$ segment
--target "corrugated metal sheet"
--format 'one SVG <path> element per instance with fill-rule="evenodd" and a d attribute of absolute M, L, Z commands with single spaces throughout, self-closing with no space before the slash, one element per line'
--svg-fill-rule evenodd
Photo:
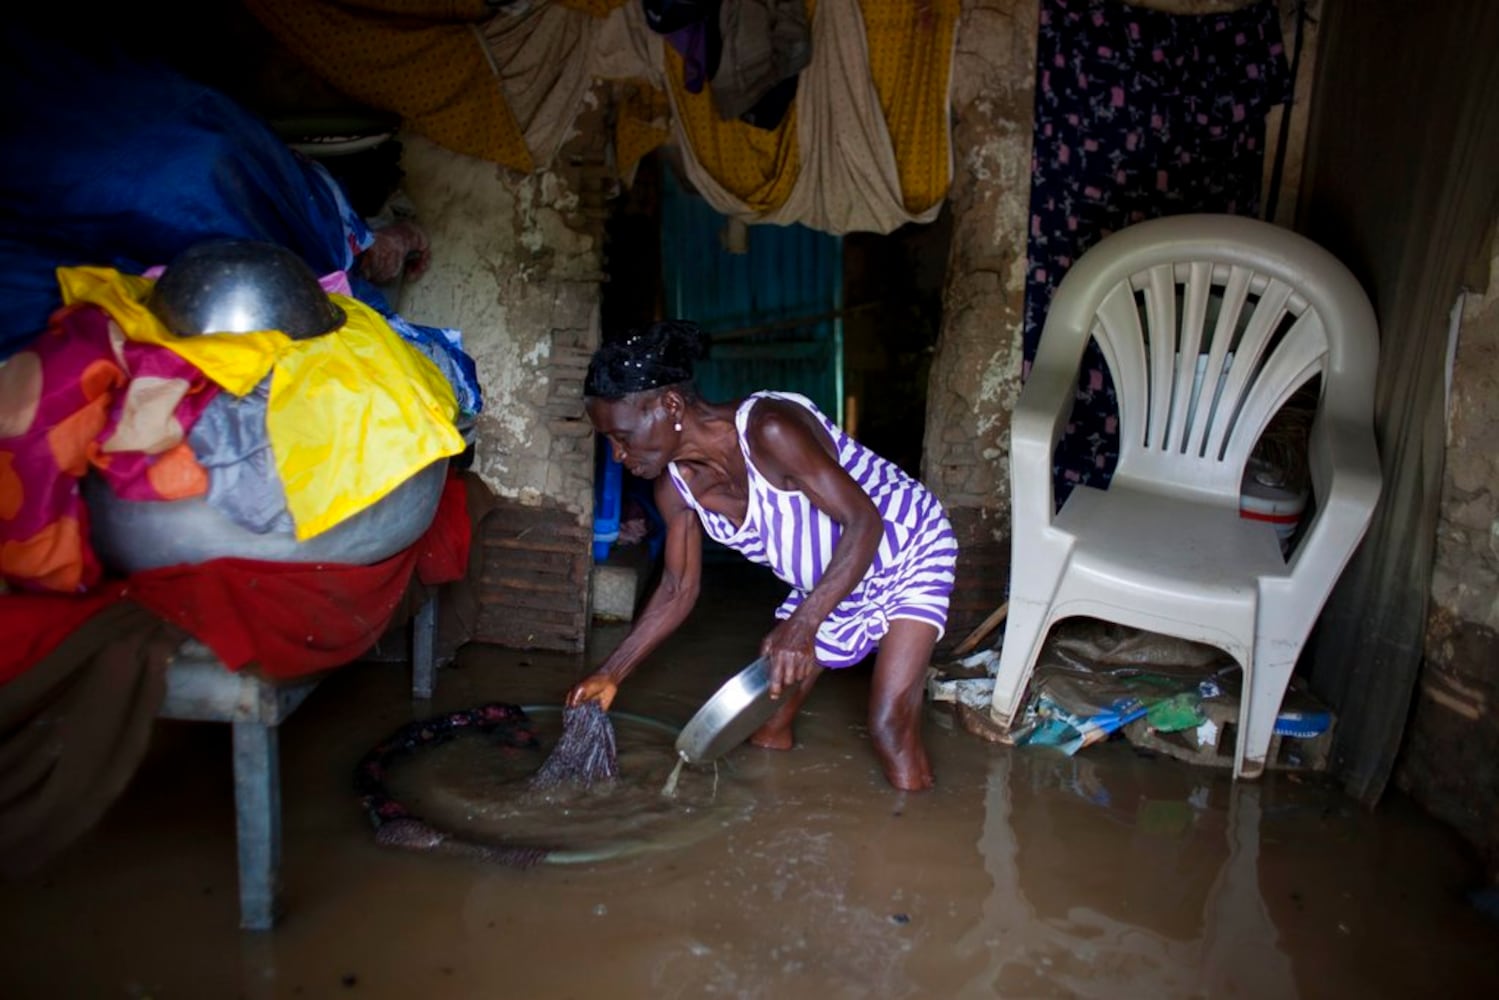
<path fill-rule="evenodd" d="M 842 239 L 798 226 L 749 226 L 746 253 L 729 253 L 721 239 L 727 222 L 702 199 L 685 191 L 668 169 L 664 176 L 662 210 L 662 263 L 666 305 L 671 317 L 696 321 L 714 338 L 711 356 L 699 369 L 698 386 L 710 401 L 728 401 L 763 388 L 799 392 L 814 400 L 825 413 L 841 423 L 842 413 Z"/>

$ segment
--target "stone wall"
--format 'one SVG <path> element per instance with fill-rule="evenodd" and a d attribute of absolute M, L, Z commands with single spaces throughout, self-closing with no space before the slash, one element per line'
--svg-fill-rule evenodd
<path fill-rule="evenodd" d="M 1465 296 L 1451 381 L 1443 493 L 1422 671 L 1415 705 L 1396 782 L 1480 848 L 1492 873 L 1499 878 L 1499 254 L 1494 253 L 1485 293 Z"/>
<path fill-rule="evenodd" d="M 401 312 L 415 322 L 459 328 L 477 365 L 486 403 L 478 422 L 474 469 L 497 494 L 534 505 L 549 500 L 582 518 L 591 517 L 592 441 L 581 403 L 581 368 L 598 339 L 599 249 L 597 237 L 575 222 L 581 199 L 558 172 L 547 171 L 520 177 L 484 161 L 454 153 L 417 136 L 406 136 L 404 161 L 405 189 L 433 246 L 430 271 L 403 289 Z"/>
<path fill-rule="evenodd" d="M 999 603 L 1006 579 L 1009 505 L 1007 451 L 1009 416 L 1020 385 L 1021 325 L 1024 292 L 1037 0 L 972 0 L 963 6 L 953 73 L 955 175 L 949 197 L 954 223 L 943 299 L 943 317 L 928 392 L 923 477 L 948 508 L 961 548 L 949 637 L 957 639 Z"/>
<path fill-rule="evenodd" d="M 586 642 L 590 595 L 587 587 L 593 508 L 594 436 L 582 405 L 582 384 L 589 356 L 598 343 L 602 237 L 608 199 L 619 189 L 608 166 L 596 100 L 551 169 L 526 176 L 445 149 L 417 136 L 404 136 L 404 189 L 430 239 L 433 259 L 428 273 L 401 289 L 400 311 L 414 322 L 459 328 L 476 364 L 485 399 L 477 424 L 473 468 L 501 499 L 501 516 L 490 518 L 475 550 L 485 560 L 476 638 L 501 644 L 580 651 Z M 516 620 L 536 626 L 517 632 Z"/>

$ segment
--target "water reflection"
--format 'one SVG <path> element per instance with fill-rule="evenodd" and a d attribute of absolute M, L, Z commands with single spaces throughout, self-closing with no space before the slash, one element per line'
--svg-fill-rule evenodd
<path fill-rule="evenodd" d="M 239 936 L 239 954 L 241 995 L 247 1000 L 269 1000 L 285 992 L 277 990 L 277 968 L 275 942 L 272 933 L 242 932 Z"/>
<path fill-rule="evenodd" d="M 983 919 L 962 944 L 962 951 L 984 949 L 990 956 L 988 967 L 968 984 L 974 994 L 1116 996 L 1124 983 L 1136 994 L 1277 997 L 1296 996 L 1293 969 L 1260 890 L 1261 786 L 1208 780 L 1177 787 L 1177 798 L 1165 798 L 1148 786 L 1111 788 L 1092 761 L 1003 752 L 992 758 L 985 789 L 985 817 L 978 847 L 993 887 L 983 906 Z"/>

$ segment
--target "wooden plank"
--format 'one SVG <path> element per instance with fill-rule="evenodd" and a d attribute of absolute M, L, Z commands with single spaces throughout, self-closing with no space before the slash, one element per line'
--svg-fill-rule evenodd
<path fill-rule="evenodd" d="M 505 590 L 513 589 L 522 593 L 563 595 L 568 598 L 576 598 L 577 590 L 569 576 L 554 574 L 524 574 L 511 572 L 503 575 L 482 574 L 481 582 L 484 587 Z"/>
<path fill-rule="evenodd" d="M 970 633 L 952 652 L 952 656 L 962 656 L 967 654 L 1007 616 L 1009 601 L 1005 601 Z"/>
<path fill-rule="evenodd" d="M 540 595 L 515 592 L 481 592 L 480 603 L 484 611 L 523 617 L 530 621 L 534 615 L 538 620 L 585 623 L 584 609 L 581 601 L 559 605 L 555 599 Z"/>
<path fill-rule="evenodd" d="M 548 553 L 564 553 L 571 554 L 577 552 L 580 546 L 580 541 L 545 541 L 516 538 L 487 538 L 484 543 L 485 549 L 515 550 Z M 591 546 L 591 537 L 588 542 Z"/>
<path fill-rule="evenodd" d="M 502 646 L 507 648 L 547 650 L 566 652 L 574 652 L 581 651 L 583 647 L 581 633 L 538 630 L 523 633 L 504 630 L 489 631 L 484 629 L 482 621 L 480 627 L 476 632 L 475 639 L 479 642 Z"/>

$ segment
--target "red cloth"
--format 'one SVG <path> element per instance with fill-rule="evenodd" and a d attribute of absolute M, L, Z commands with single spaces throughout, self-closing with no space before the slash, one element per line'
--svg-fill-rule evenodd
<path fill-rule="evenodd" d="M 254 662 L 267 677 L 285 679 L 349 663 L 370 649 L 388 627 L 413 576 L 428 586 L 459 580 L 466 574 L 472 531 L 464 485 L 457 476 L 449 476 L 431 526 L 413 546 L 375 565 L 297 564 L 230 559 L 152 570 L 107 583 L 83 596 L 24 594 L 0 596 L 0 684 L 15 678 L 54 649 L 72 631 L 102 609 L 121 599 L 134 601 L 199 638 L 232 671 Z"/>

